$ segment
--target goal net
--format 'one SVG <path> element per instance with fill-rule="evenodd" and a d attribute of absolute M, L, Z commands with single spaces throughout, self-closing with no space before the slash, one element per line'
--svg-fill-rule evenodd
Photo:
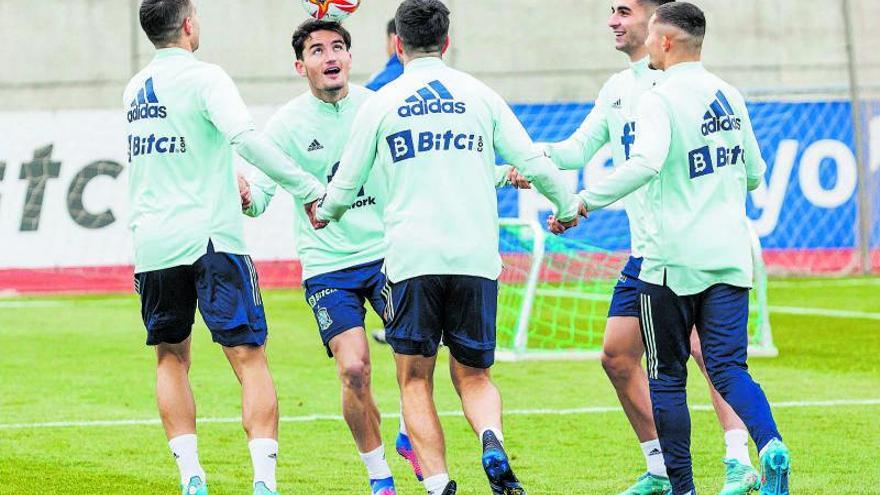
<path fill-rule="evenodd" d="M 498 358 L 502 360 L 545 359 L 597 359 L 601 350 L 607 313 L 613 288 L 628 257 L 628 252 L 603 250 L 578 239 L 552 235 L 545 231 L 538 222 L 515 219 L 501 219 L 500 248 L 504 265 L 500 280 L 497 335 L 498 343 Z M 751 295 L 749 330 L 751 355 L 775 356 L 766 298 L 767 282 L 758 239 L 753 237 L 753 258 L 755 262 L 755 283 Z"/>

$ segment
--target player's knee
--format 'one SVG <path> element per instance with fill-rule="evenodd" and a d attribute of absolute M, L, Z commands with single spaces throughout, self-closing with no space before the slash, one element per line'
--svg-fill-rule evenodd
<path fill-rule="evenodd" d="M 354 360 L 340 365 L 340 376 L 345 387 L 356 392 L 368 390 L 370 384 L 371 374 L 371 365 L 365 360 Z"/>
<path fill-rule="evenodd" d="M 621 380 L 625 380 L 636 374 L 641 365 L 640 359 L 635 359 L 631 356 L 623 354 L 610 354 L 603 351 L 601 355 L 601 363 L 607 375 L 612 381 Z"/>
<path fill-rule="evenodd" d="M 701 348 L 698 346 L 691 346 L 691 355 L 696 363 L 703 373 L 708 373 L 704 359 Z"/>
<path fill-rule="evenodd" d="M 188 347 L 178 344 L 159 344 L 156 349 L 157 353 L 157 363 L 159 367 L 183 367 L 187 372 L 191 365 L 191 355 Z"/>

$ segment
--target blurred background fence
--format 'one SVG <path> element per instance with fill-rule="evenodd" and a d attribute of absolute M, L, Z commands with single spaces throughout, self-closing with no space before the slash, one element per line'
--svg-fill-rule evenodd
<path fill-rule="evenodd" d="M 0 239 L 0 291 L 129 290 L 132 250 L 127 228 L 125 137 L 121 93 L 128 79 L 151 59 L 153 49 L 137 26 L 138 0 L 0 0 Z M 704 59 L 707 67 L 744 91 L 769 170 L 762 187 L 750 194 L 748 210 L 762 241 L 769 271 L 790 274 L 854 274 L 880 270 L 880 29 L 880 2 L 869 0 L 695 0 L 708 14 L 708 32 Z M 580 124 L 605 79 L 627 66 L 625 57 L 613 49 L 608 22 L 609 0 L 559 0 L 543 6 L 531 0 L 446 0 L 454 15 L 449 63 L 484 80 L 508 100 L 536 140 L 552 141 L 564 139 Z M 259 125 L 281 104 L 307 88 L 293 70 L 289 35 L 305 15 L 297 0 L 197 0 L 202 26 L 200 58 L 223 66 L 235 78 Z M 248 224 L 247 239 L 269 285 L 291 285 L 298 280 L 289 202 L 286 197 L 265 216 Z M 384 26 L 396 10 L 397 0 L 363 0 L 361 10 L 346 22 L 354 37 L 352 82 L 361 83 L 386 62 Z M 625 214 L 614 209 L 598 214 L 570 235 L 609 250 L 623 250 L 628 244 Z M 528 219 L 545 216 L 549 205 L 531 192 L 499 191 L 500 214 Z M 583 172 L 568 174 L 573 188 L 610 172 L 610 153 L 600 153 Z"/>

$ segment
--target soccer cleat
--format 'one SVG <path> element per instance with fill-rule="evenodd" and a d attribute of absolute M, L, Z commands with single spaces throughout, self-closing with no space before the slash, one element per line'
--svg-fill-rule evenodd
<path fill-rule="evenodd" d="M 206 483 L 199 476 L 193 476 L 189 481 L 186 487 L 181 485 L 181 491 L 182 495 L 208 495 L 208 491 Z"/>
<path fill-rule="evenodd" d="M 725 483 L 719 495 L 746 495 L 761 488 L 760 478 L 759 474 L 752 466 L 740 463 L 737 459 L 726 459 L 723 461 L 726 466 L 726 476 Z"/>
<path fill-rule="evenodd" d="M 656 475 L 648 472 L 639 477 L 635 483 L 627 489 L 618 495 L 672 495 L 672 487 L 668 478 Z"/>
<path fill-rule="evenodd" d="M 418 481 L 423 481 L 423 476 L 422 471 L 410 441 L 407 435 L 399 431 L 396 441 L 396 450 L 398 454 L 409 462 Z"/>
<path fill-rule="evenodd" d="M 510 466 L 509 460 L 500 442 L 494 434 L 490 431 L 486 431 L 483 436 L 483 448 L 482 463 L 491 487 L 493 495 L 526 495 L 526 492 L 514 474 Z"/>
<path fill-rule="evenodd" d="M 278 492 L 274 492 L 269 489 L 263 481 L 254 484 L 253 495 L 278 495 Z"/>
<path fill-rule="evenodd" d="M 396 489 L 394 483 L 393 477 L 390 477 L 382 479 L 370 479 L 371 491 L 372 495 L 397 495 Z"/>
<path fill-rule="evenodd" d="M 789 449 L 779 439 L 773 439 L 768 445 L 764 447 L 760 460 L 762 472 L 762 478 L 761 495 L 789 495 L 789 479 L 791 462 Z"/>
<path fill-rule="evenodd" d="M 447 485 L 442 493 L 442 495 L 455 495 L 457 491 L 457 485 L 455 481 L 449 481 Z"/>

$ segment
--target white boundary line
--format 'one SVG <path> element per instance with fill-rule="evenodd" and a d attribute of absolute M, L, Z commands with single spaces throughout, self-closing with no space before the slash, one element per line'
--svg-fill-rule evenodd
<path fill-rule="evenodd" d="M 0 424 L 0 430 L 44 429 L 49 428 L 83 428 L 129 426 L 156 426 L 161 425 L 160 419 L 130 419 L 124 420 L 68 421 L 33 423 L 20 423 Z M 559 416 L 601 414 L 619 412 L 623 410 L 618 406 L 599 406 L 591 407 L 560 409 L 516 409 L 504 411 L 504 416 Z M 847 406 L 880 406 L 880 399 L 864 399 L 858 400 L 796 401 L 772 403 L 770 407 L 774 409 L 793 408 L 829 408 Z M 287 423 L 303 423 L 323 421 L 343 421 L 343 416 L 335 414 L 314 414 L 299 416 L 284 416 L 280 418 L 280 422 Z M 216 424 L 239 423 L 242 419 L 238 417 L 229 417 L 225 418 L 201 418 L 196 421 L 200 424 Z M 689 407 L 694 411 L 713 411 L 713 406 L 706 404 L 699 404 Z M 461 411 L 442 411 L 438 413 L 441 417 L 460 417 L 464 415 Z M 395 419 L 400 417 L 398 413 L 388 413 L 381 416 L 387 419 Z"/>
<path fill-rule="evenodd" d="M 772 305 L 767 308 L 772 313 L 779 314 L 802 315 L 817 316 L 833 318 L 856 319 L 880 320 L 880 313 L 863 312 L 859 311 L 839 310 L 820 308 L 808 308 L 784 306 L 776 306 Z"/>

